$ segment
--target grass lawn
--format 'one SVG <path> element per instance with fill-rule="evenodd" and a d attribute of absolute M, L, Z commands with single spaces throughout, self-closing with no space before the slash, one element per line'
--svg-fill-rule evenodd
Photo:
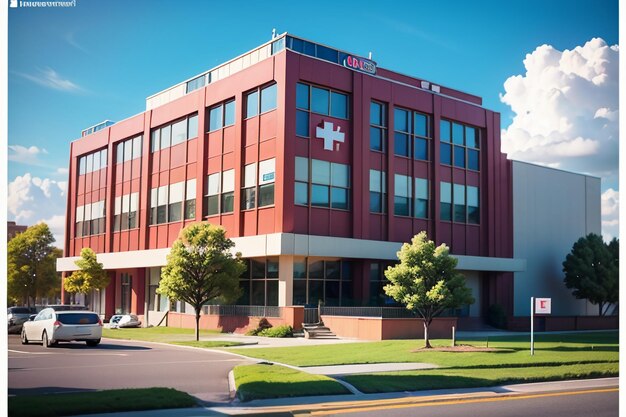
<path fill-rule="evenodd" d="M 134 389 L 112 390 L 78 393 L 39 395 L 27 395 L 8 398 L 8 417 L 51 417 L 98 413 L 105 413 L 159 409 L 193 407 L 197 406 L 197 400 L 188 394 L 169 388 L 151 388 L 147 389 Z"/>
<path fill-rule="evenodd" d="M 351 393 L 343 385 L 325 376 L 314 375 L 277 365 L 259 364 L 255 365 L 241 365 L 234 368 L 234 375 L 237 388 L 237 394 L 240 400 L 247 401 L 259 399 L 306 396 L 347 394 Z"/>
<path fill-rule="evenodd" d="M 161 342 L 192 341 L 195 339 L 195 329 L 191 329 L 168 327 L 151 327 L 149 328 L 132 328 L 112 329 L 104 328 L 102 336 L 106 338 L 133 340 Z M 218 330 L 200 330 L 200 336 L 215 336 L 221 334 Z"/>
<path fill-rule="evenodd" d="M 401 362 L 420 362 L 436 364 L 441 368 L 425 370 L 355 375 L 342 378 L 363 392 L 385 392 L 489 386 L 504 384 L 612 376 L 619 375 L 619 335 L 617 331 L 567 334 L 536 334 L 535 356 L 529 356 L 529 336 L 506 336 L 489 339 L 489 347 L 504 349 L 500 352 L 449 352 L 422 350 L 423 340 L 400 340 L 365 343 L 279 348 L 266 348 L 238 350 L 238 353 L 256 358 L 299 366 L 309 366 Z M 487 339 L 477 340 L 463 340 L 458 343 L 486 347 Z M 435 340 L 431 342 L 434 346 L 449 346 L 449 340 Z"/>

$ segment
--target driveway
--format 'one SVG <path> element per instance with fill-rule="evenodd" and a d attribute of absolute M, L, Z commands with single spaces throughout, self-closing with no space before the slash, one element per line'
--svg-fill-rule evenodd
<path fill-rule="evenodd" d="M 103 339 L 99 347 L 89 348 L 83 343 L 73 343 L 61 344 L 57 347 L 48 349 L 38 344 L 21 345 L 18 335 L 8 335 L 8 387 L 9 395 L 19 395 L 84 391 L 127 388 L 168 387 L 186 392 L 204 401 L 212 403 L 229 402 L 228 372 L 237 365 L 253 362 L 231 355 L 182 347 L 145 342 L 134 342 L 109 339 Z"/>

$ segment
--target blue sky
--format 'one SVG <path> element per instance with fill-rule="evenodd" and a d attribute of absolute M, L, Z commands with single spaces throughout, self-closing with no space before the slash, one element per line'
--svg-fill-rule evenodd
<path fill-rule="evenodd" d="M 503 129 L 509 127 L 516 113 L 499 98 L 505 92 L 504 83 L 509 77 L 527 72 L 522 61 L 539 46 L 546 44 L 558 51 L 582 46 L 593 38 L 601 38 L 610 46 L 618 43 L 618 0 L 572 1 L 443 1 L 439 2 L 401 1 L 372 5 L 361 2 L 318 1 L 313 3 L 232 1 L 107 1 L 77 0 L 74 8 L 9 8 L 8 100 L 9 184 L 28 174 L 41 179 L 39 187 L 46 198 L 51 198 L 50 184 L 62 186 L 67 179 L 66 169 L 70 141 L 80 136 L 81 130 L 105 119 L 120 120 L 143 111 L 146 97 L 182 80 L 212 67 L 269 40 L 273 28 L 366 56 L 371 51 L 379 66 L 415 76 L 481 96 L 486 107 L 501 112 Z M 18 210 L 29 210 L 28 204 L 9 195 L 9 219 L 28 219 Z M 617 177 L 608 173 L 601 189 L 618 191 Z M 9 186 L 9 194 L 27 186 L 22 183 L 22 188 Z M 593 173 L 590 167 L 580 167 Z"/>

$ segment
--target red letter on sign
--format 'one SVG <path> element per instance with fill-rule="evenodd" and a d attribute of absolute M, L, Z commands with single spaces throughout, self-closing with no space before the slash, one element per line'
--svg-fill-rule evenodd
<path fill-rule="evenodd" d="M 546 307 L 546 302 L 545 300 L 541 300 L 540 303 L 540 307 L 541 309 L 545 309 Z"/>

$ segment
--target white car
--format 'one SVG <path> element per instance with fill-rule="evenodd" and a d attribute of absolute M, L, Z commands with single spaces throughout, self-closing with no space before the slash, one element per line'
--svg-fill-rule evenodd
<path fill-rule="evenodd" d="M 27 344 L 30 342 L 41 342 L 44 347 L 48 347 L 55 346 L 58 342 L 85 341 L 88 346 L 97 346 L 101 340 L 103 323 L 97 313 L 88 311 L 56 311 L 52 308 L 45 308 L 32 319 L 24 323 L 21 334 L 21 340 L 22 344 Z"/>
<path fill-rule="evenodd" d="M 109 328 L 113 329 L 118 328 L 124 328 L 141 327 L 141 322 L 136 315 L 132 314 L 128 314 L 124 315 L 116 315 L 112 316 L 109 322 Z"/>

